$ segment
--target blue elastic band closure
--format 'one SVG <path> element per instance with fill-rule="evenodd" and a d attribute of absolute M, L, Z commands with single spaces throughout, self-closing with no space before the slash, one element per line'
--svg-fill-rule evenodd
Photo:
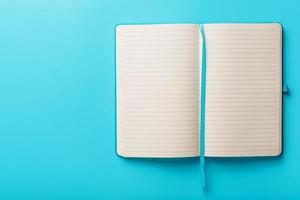
<path fill-rule="evenodd" d="M 202 39 L 202 54 L 201 59 L 202 57 L 201 70 L 201 103 L 200 108 L 201 106 L 200 121 L 200 162 L 201 168 L 202 184 L 202 188 L 204 189 L 206 184 L 205 183 L 205 103 L 206 83 L 206 48 L 204 30 L 204 26 L 202 25 L 200 25 L 200 31 Z"/>
<path fill-rule="evenodd" d="M 289 93 L 289 89 L 287 85 L 283 85 L 283 86 L 282 90 L 283 94 L 288 94 Z"/>

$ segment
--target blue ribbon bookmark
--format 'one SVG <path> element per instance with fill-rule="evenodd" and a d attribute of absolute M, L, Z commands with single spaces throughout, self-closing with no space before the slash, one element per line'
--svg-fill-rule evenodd
<path fill-rule="evenodd" d="M 201 23 L 200 27 L 200 31 L 202 42 L 202 51 L 201 62 L 202 60 L 201 67 L 201 103 L 200 108 L 201 106 L 200 121 L 200 162 L 201 168 L 202 184 L 202 188 L 204 189 L 206 184 L 205 181 L 205 103 L 206 83 L 206 47 L 205 40 L 204 27 Z"/>

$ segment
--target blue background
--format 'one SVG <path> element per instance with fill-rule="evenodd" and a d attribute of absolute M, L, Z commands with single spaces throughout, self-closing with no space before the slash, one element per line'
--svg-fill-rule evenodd
<path fill-rule="evenodd" d="M 45 1 L 31 0 L 0 0 L 0 199 L 119 199 L 123 197 L 154 199 L 162 199 L 169 197 L 176 199 L 264 199 L 298 198 L 300 194 L 300 120 L 300 97 L 297 89 L 300 85 L 300 44 L 299 3 L 291 0 L 279 1 L 264 1 L 260 0 L 244 1 L 233 0 L 221 1 L 173 0 L 155 0 L 149 1 L 127 0 L 100 1 L 92 0 L 49 0 Z M 114 45 L 114 26 L 119 23 L 185 23 L 195 23 L 212 22 L 281 22 L 284 29 L 284 81 L 290 85 L 291 94 L 284 98 L 284 152 L 282 156 L 274 158 L 207 159 L 208 189 L 202 192 L 199 159 L 164 160 L 150 159 L 122 159 L 115 154 L 115 80 Z"/>

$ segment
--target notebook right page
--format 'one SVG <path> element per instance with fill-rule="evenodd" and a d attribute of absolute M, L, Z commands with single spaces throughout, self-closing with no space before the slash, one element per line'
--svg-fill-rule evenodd
<path fill-rule="evenodd" d="M 233 157 L 238 156 L 275 156 L 281 154 L 281 116 L 282 70 L 282 29 L 280 24 L 208 24 L 204 25 L 206 41 L 206 54 L 207 58 L 206 77 L 206 109 L 205 156 Z"/>

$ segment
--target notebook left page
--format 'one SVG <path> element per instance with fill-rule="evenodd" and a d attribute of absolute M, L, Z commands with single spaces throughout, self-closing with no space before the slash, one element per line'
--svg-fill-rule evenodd
<path fill-rule="evenodd" d="M 165 24 L 163 25 L 119 25 L 116 29 L 116 67 L 117 89 L 117 153 L 122 156 L 129 157 L 191 157 L 199 155 L 199 59 L 199 26 L 190 24 Z"/>

